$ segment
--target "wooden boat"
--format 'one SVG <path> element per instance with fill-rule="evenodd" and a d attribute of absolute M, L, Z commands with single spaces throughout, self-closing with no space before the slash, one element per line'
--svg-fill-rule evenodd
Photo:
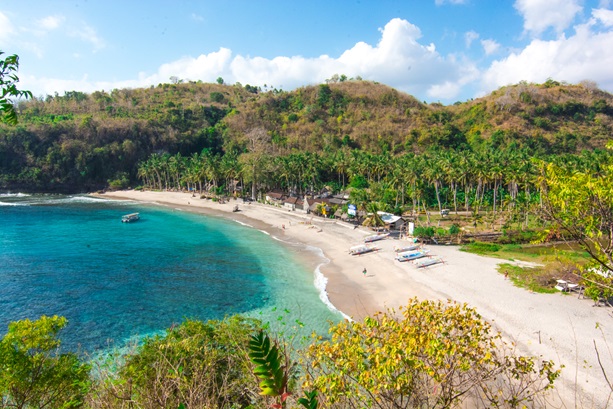
<path fill-rule="evenodd" d="M 122 221 L 123 223 L 127 223 L 139 220 L 140 218 L 139 213 L 130 213 L 132 214 L 127 214 L 123 216 L 122 217 Z"/>
<path fill-rule="evenodd" d="M 425 258 L 417 260 L 414 260 L 412 263 L 418 268 L 422 268 L 433 265 L 438 264 L 443 262 L 444 261 L 440 258 L 430 257 L 432 258 Z"/>
<path fill-rule="evenodd" d="M 417 249 L 420 248 L 421 244 L 419 244 L 415 243 L 415 244 L 408 245 L 400 247 L 396 247 L 395 250 L 396 253 L 402 253 L 412 251 Z"/>
<path fill-rule="evenodd" d="M 415 249 L 403 252 L 397 253 L 396 257 L 397 259 L 400 258 L 409 257 L 416 254 L 421 253 L 427 254 L 429 251 L 429 250 L 421 248 L 422 249 Z"/>
<path fill-rule="evenodd" d="M 398 261 L 403 262 L 418 259 L 426 256 L 429 252 L 429 250 L 418 250 L 420 251 L 407 252 L 399 254 L 396 258 Z"/>
<path fill-rule="evenodd" d="M 376 234 L 368 236 L 364 238 L 364 242 L 367 243 L 376 241 L 381 240 L 389 236 L 389 233 L 385 233 L 381 234 Z"/>
<path fill-rule="evenodd" d="M 358 255 L 367 253 L 378 250 L 378 248 L 374 246 L 368 246 L 370 245 L 359 245 L 351 247 L 349 251 L 349 254 L 354 255 Z"/>

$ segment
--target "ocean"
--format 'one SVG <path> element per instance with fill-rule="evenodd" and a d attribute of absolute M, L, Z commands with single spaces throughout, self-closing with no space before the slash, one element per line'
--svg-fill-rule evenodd
<path fill-rule="evenodd" d="M 315 332 L 325 335 L 330 324 L 343 318 L 327 301 L 324 290 L 325 282 L 316 266 L 308 266 L 298 256 L 298 252 L 311 251 L 310 259 L 325 263 L 321 250 L 282 242 L 266 232 L 232 220 L 128 201 L 106 200 L 87 196 L 0 194 L 0 337 L 6 333 L 9 322 L 28 318 L 34 320 L 43 315 L 59 315 L 68 318 L 68 325 L 61 333 L 62 349 L 91 354 L 121 346 L 141 337 L 160 333 L 187 318 L 203 320 L 220 319 L 233 314 L 241 314 L 270 322 L 275 329 L 290 333 L 300 327 L 303 334 Z M 121 215 L 139 211 L 141 220 L 130 223 L 121 223 Z"/>

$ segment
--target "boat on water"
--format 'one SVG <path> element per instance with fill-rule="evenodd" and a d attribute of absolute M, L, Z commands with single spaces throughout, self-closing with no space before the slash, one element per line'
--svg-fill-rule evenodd
<path fill-rule="evenodd" d="M 389 236 L 389 233 L 384 233 L 382 234 L 376 234 L 368 236 L 367 235 L 364 239 L 364 242 L 367 243 L 376 241 L 381 240 Z"/>
<path fill-rule="evenodd" d="M 444 261 L 440 258 L 434 257 L 430 257 L 428 258 L 424 258 L 412 261 L 413 264 L 418 268 L 422 268 L 441 263 Z"/>
<path fill-rule="evenodd" d="M 418 250 L 420 251 L 415 251 L 402 253 L 398 254 L 396 258 L 399 262 L 404 262 L 413 260 L 421 258 L 426 256 L 429 252 L 429 250 Z"/>
<path fill-rule="evenodd" d="M 127 214 L 122 216 L 122 221 L 123 223 L 127 223 L 139 220 L 140 218 L 140 217 L 139 213 L 130 213 L 132 214 Z"/>
<path fill-rule="evenodd" d="M 378 248 L 374 246 L 368 245 L 362 244 L 364 245 L 359 245 L 351 247 L 349 250 L 349 254 L 354 255 L 358 255 L 367 253 L 372 252 L 378 250 Z"/>

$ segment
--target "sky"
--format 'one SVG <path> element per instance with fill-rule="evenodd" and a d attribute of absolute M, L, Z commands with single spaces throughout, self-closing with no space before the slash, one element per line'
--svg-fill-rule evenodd
<path fill-rule="evenodd" d="M 503 86 L 523 81 L 541 83 L 549 79 L 575 84 L 589 79 L 602 89 L 613 93 L 613 0 L 214 0 L 165 1 L 161 0 L 0 0 L 0 49 L 6 55 L 19 54 L 19 88 L 30 90 L 37 98 L 72 91 L 90 92 L 105 90 L 147 87 L 170 82 L 172 77 L 185 81 L 215 82 L 220 76 L 228 84 L 238 83 L 289 91 L 299 87 L 323 83 L 335 74 L 383 83 L 414 96 L 419 100 L 449 104 L 483 96 Z"/>

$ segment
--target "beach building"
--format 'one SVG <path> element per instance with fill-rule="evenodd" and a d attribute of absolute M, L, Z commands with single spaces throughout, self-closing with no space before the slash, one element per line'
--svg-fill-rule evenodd
<path fill-rule="evenodd" d="M 302 199 L 300 199 L 296 197 L 287 197 L 282 200 L 283 204 L 283 207 L 291 211 L 295 211 L 297 207 L 298 208 L 302 208 Z"/>
<path fill-rule="evenodd" d="M 281 205 L 284 197 L 283 193 L 279 191 L 270 191 L 265 194 L 265 201 L 268 203 L 272 204 Z"/>
<path fill-rule="evenodd" d="M 395 215 L 385 212 L 379 211 L 377 212 L 385 224 L 388 230 L 401 230 L 406 223 L 404 219 L 400 216 Z"/>

